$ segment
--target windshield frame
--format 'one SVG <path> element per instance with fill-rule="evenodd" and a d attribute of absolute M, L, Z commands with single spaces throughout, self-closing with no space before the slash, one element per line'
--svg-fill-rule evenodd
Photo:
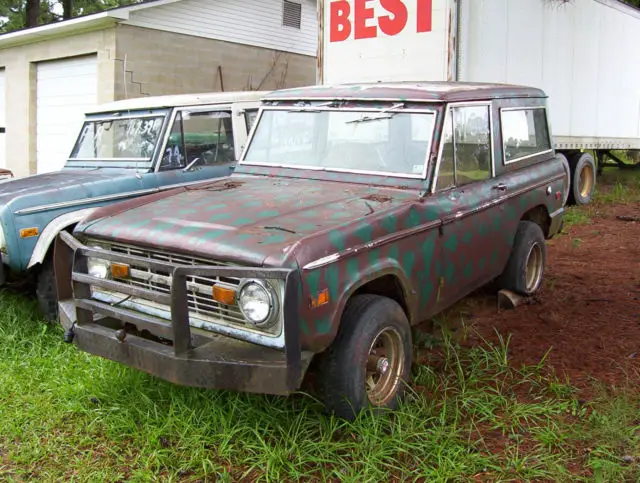
<path fill-rule="evenodd" d="M 153 170 L 159 151 L 164 143 L 166 130 L 168 125 L 168 121 L 172 116 L 172 108 L 155 108 L 153 109 L 114 111 L 110 113 L 99 113 L 85 116 L 77 137 L 65 164 L 64 168 L 89 168 L 94 169 L 98 168 L 131 169 Z M 88 123 L 95 123 L 136 119 L 144 119 L 146 118 L 160 118 L 162 122 L 156 143 L 151 156 L 142 158 L 130 157 L 118 157 L 114 158 L 100 157 L 96 158 L 76 157 L 71 157 L 71 155 L 78 145 L 84 129 Z"/>
<path fill-rule="evenodd" d="M 378 107 L 354 106 L 344 107 L 316 106 L 312 105 L 293 105 L 261 106 L 258 116 L 238 162 L 238 166 L 254 166 L 270 168 L 281 168 L 299 171 L 308 170 L 319 172 L 340 173 L 346 173 L 360 175 L 368 175 L 409 179 L 426 180 L 428 173 L 431 154 L 434 143 L 434 139 L 438 126 L 438 107 L 434 105 L 426 105 L 422 108 L 413 107 L 407 108 L 392 108 L 393 106 Z M 325 111 L 350 112 L 358 112 L 364 114 L 371 113 L 383 115 L 388 114 L 429 114 L 433 116 L 432 131 L 427 143 L 422 173 L 402 173 L 388 171 L 360 170 L 341 168 L 325 167 L 251 161 L 246 161 L 246 156 L 251 146 L 265 111 L 296 111 L 313 113 Z M 392 101 L 395 105 L 399 103 L 407 104 L 398 98 Z M 341 100 L 333 100 L 338 104 Z"/>

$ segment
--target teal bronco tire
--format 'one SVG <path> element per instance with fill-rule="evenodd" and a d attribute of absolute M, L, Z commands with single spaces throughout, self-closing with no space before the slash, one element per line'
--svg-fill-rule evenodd
<path fill-rule="evenodd" d="M 325 405 L 328 411 L 346 419 L 352 419 L 365 408 L 371 407 L 375 410 L 396 409 L 403 397 L 406 384 L 410 376 L 412 360 L 412 342 L 410 325 L 402 308 L 398 303 L 386 297 L 366 294 L 353 297 L 349 302 L 344 312 L 336 339 L 326 352 L 321 355 L 320 372 L 320 383 Z"/>
<path fill-rule="evenodd" d="M 43 263 L 37 276 L 37 281 L 36 294 L 39 306 L 45 318 L 49 322 L 54 322 L 58 319 L 57 292 L 55 282 L 53 263 L 51 259 L 47 259 Z"/>

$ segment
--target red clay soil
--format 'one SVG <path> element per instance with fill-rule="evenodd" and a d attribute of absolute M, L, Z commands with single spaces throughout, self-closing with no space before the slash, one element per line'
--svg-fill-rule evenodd
<path fill-rule="evenodd" d="M 506 338 L 510 334 L 509 359 L 517 368 L 522 364 L 537 364 L 551 348 L 545 365 L 561 377 L 568 376 L 572 384 L 584 388 L 592 385 L 593 377 L 607 384 L 640 384 L 640 222 L 619 220 L 618 216 L 640 219 L 640 203 L 591 207 L 590 223 L 568 227 L 562 234 L 549 242 L 547 254 L 547 269 L 543 286 L 535 301 L 512 310 L 496 310 L 496 295 L 475 294 L 466 305 L 473 307 L 473 326 L 480 335 L 488 340 L 496 340 L 496 330 Z M 464 345 L 478 342 L 473 336 Z"/>

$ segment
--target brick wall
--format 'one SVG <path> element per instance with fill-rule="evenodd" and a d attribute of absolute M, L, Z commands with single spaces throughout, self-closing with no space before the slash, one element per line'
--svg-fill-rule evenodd
<path fill-rule="evenodd" d="M 143 28 L 119 25 L 116 29 L 116 54 L 115 91 L 116 99 L 122 99 L 126 97 L 138 97 L 144 95 L 159 95 L 217 91 L 221 90 L 220 72 L 225 91 L 240 90 L 266 90 L 315 84 L 315 57 L 255 47 Z"/>

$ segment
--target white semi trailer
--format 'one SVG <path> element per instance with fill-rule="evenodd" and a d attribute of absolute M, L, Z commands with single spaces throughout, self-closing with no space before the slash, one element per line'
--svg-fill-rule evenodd
<path fill-rule="evenodd" d="M 640 11 L 617 0 L 319 0 L 318 82 L 322 84 L 375 81 L 441 81 L 488 82 L 527 85 L 542 88 L 549 97 L 549 117 L 556 150 L 566 156 L 572 169 L 572 201 L 578 204 L 587 204 L 593 195 L 597 169 L 607 156 L 620 162 L 610 150 L 640 150 L 640 63 L 635 55 L 640 46 Z"/>

